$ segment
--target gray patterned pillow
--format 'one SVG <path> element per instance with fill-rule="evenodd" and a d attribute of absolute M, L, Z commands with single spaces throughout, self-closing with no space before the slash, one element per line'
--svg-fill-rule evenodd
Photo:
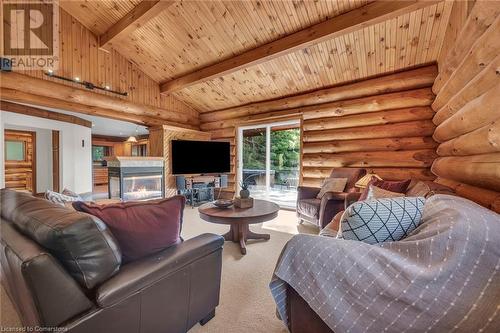
<path fill-rule="evenodd" d="M 406 237 L 420 224 L 424 206 L 425 198 L 421 197 L 402 197 L 398 198 L 387 198 L 375 200 L 369 200 L 357 202 L 348 207 L 342 216 L 340 229 L 337 237 L 349 240 L 359 240 L 370 244 L 374 244 L 389 241 L 397 241 Z"/>
<path fill-rule="evenodd" d="M 79 198 L 63 194 L 49 190 L 46 190 L 45 195 L 45 199 L 46 199 L 51 202 L 65 207 L 65 203 L 70 202 L 79 201 Z"/>

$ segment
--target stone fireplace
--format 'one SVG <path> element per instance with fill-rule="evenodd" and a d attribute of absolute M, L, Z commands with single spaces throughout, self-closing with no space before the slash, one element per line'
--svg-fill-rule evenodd
<path fill-rule="evenodd" d="M 164 187 L 164 165 L 163 158 L 159 157 L 126 157 L 116 156 L 107 161 L 109 181 L 108 186 L 109 199 L 119 199 L 123 201 L 140 200 L 145 200 L 165 197 Z"/>

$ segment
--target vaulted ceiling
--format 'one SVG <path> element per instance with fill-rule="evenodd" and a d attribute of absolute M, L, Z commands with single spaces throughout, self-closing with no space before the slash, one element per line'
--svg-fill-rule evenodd
<path fill-rule="evenodd" d="M 367 0 L 261 1 L 161 1 L 160 6 L 154 1 L 143 3 L 137 0 L 119 1 L 61 1 L 61 7 L 102 38 L 103 47 L 111 47 L 138 65 L 142 70 L 159 83 L 176 83 L 176 88 L 169 92 L 202 112 L 210 111 L 289 95 L 377 75 L 436 61 L 442 44 L 452 6 L 451 2 L 438 1 L 422 2 L 412 10 L 396 12 L 396 15 L 381 15 L 378 21 L 363 21 L 377 5 Z M 298 47 L 269 58 L 265 57 L 273 48 L 264 51 L 261 61 L 248 62 L 248 66 L 235 66 L 236 70 L 220 71 L 221 75 L 214 75 L 178 86 L 176 79 L 202 72 L 204 68 L 212 66 L 215 70 L 220 62 L 229 62 L 236 57 L 268 43 L 279 41 L 285 37 L 324 22 L 329 23 L 315 31 L 327 30 L 335 25 L 335 18 L 342 14 L 355 26 L 302 47 Z M 394 2 L 386 1 L 378 7 L 393 6 Z M 307 38 L 313 34 L 305 31 L 301 38 Z"/>

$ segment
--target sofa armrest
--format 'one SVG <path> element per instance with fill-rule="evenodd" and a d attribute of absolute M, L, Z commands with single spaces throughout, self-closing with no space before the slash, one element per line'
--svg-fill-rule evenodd
<path fill-rule="evenodd" d="M 97 291 L 96 298 L 97 303 L 102 307 L 107 307 L 117 303 L 134 294 L 154 284 L 163 278 L 177 271 L 201 258 L 211 254 L 216 251 L 222 249 L 225 240 L 220 236 L 212 234 L 203 234 L 196 237 L 172 246 L 161 252 L 123 266 L 118 273 L 100 286 Z"/>
<path fill-rule="evenodd" d="M 360 192 L 350 192 L 352 193 L 348 193 L 345 200 L 345 204 L 344 209 L 346 209 L 352 204 L 355 202 L 357 202 L 361 196 L 362 193 Z"/>
<path fill-rule="evenodd" d="M 297 191 L 297 201 L 304 199 L 311 199 L 316 198 L 320 191 L 320 188 L 314 187 L 298 186 Z"/>
<path fill-rule="evenodd" d="M 344 209 L 344 205 L 345 199 L 349 193 L 341 192 L 326 192 L 324 196 L 322 197 L 320 206 L 319 217 L 319 224 L 320 228 L 324 228 L 332 219 L 338 212 Z"/>
<path fill-rule="evenodd" d="M 322 203 L 325 202 L 325 203 L 331 200 L 342 201 L 343 203 L 345 199 L 349 193 L 341 192 L 326 192 L 324 196 L 322 198 Z"/>

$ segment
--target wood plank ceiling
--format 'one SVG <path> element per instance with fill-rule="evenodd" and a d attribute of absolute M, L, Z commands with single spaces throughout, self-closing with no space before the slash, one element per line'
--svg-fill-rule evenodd
<path fill-rule="evenodd" d="M 143 0 L 129 0 L 125 1 L 107 0 L 101 0 L 97 1 L 93 0 L 77 1 L 67 1 L 61 0 L 60 5 L 63 9 L 79 20 L 82 24 L 97 35 L 101 35 L 128 13 L 136 7 Z"/>
<path fill-rule="evenodd" d="M 202 112 L 217 110 L 258 101 L 276 98 L 416 66 L 434 61 L 438 58 L 453 2 L 440 2 L 387 20 L 318 44 L 230 74 L 186 87 L 173 93 L 177 97 Z M 179 77 L 339 15 L 364 6 L 371 2 L 367 0 L 268 1 L 218 1 L 178 1 L 113 45 L 117 51 L 134 62 L 147 74 L 160 83 Z M 99 36 L 104 33 L 138 4 L 137 0 L 127 1 L 73 1 L 69 3 L 62 3 L 62 7 Z"/>

